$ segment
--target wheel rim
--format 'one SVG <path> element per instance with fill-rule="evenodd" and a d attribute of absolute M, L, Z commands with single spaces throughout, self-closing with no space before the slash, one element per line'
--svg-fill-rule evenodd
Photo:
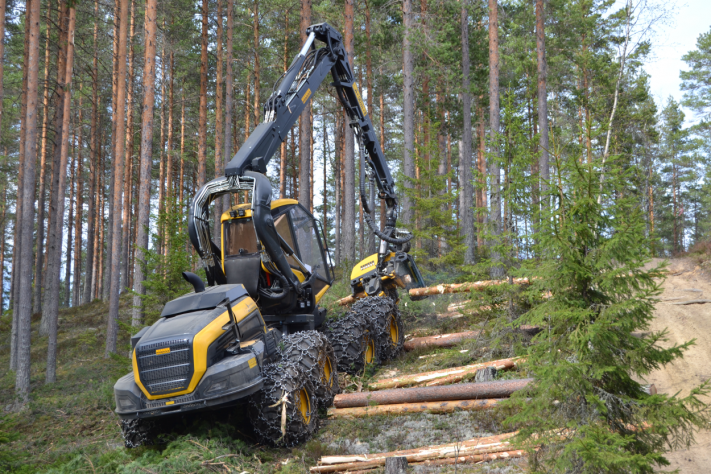
<path fill-rule="evenodd" d="M 369 337 L 368 338 L 366 342 L 365 361 L 366 364 L 372 364 L 374 359 L 375 349 L 373 340 Z"/>
<path fill-rule="evenodd" d="M 299 404 L 298 409 L 307 425 L 310 421 L 311 416 L 310 401 L 309 396 L 305 388 L 301 388 L 298 393 L 299 395 Z"/>
<path fill-rule="evenodd" d="M 391 314 L 389 321 L 389 328 L 392 345 L 395 347 L 399 344 L 399 330 L 395 316 Z"/>
<path fill-rule="evenodd" d="M 332 378 L 331 376 L 332 372 L 332 368 L 330 360 L 327 356 L 325 359 L 323 365 L 322 377 L 322 381 L 324 385 L 330 388 L 332 382 Z"/>

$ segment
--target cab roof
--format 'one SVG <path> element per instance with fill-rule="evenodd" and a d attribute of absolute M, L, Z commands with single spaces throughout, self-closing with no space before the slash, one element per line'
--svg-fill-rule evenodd
<path fill-rule="evenodd" d="M 251 217 L 251 203 L 246 203 L 244 204 L 239 204 L 231 207 L 228 211 L 224 212 L 221 216 L 221 223 L 234 218 L 229 214 L 233 211 L 244 210 L 246 215 L 242 217 Z M 271 209 L 274 210 L 274 209 L 288 205 L 294 205 L 298 204 L 298 201 L 294 199 L 283 198 L 271 201 Z"/>

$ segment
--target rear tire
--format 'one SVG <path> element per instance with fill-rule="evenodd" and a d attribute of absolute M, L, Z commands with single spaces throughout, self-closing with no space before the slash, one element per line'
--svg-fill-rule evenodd
<path fill-rule="evenodd" d="M 298 362 L 287 359 L 278 362 L 265 364 L 262 373 L 265 382 L 261 390 L 254 394 L 249 401 L 248 414 L 255 432 L 263 441 L 276 446 L 292 447 L 309 439 L 317 428 L 318 421 L 314 391 L 309 379 L 308 374 L 304 372 Z M 284 414 L 286 419 L 281 421 Z"/>
<path fill-rule="evenodd" d="M 332 345 L 324 335 L 316 331 L 300 331 L 284 337 L 280 350 L 283 359 L 298 363 L 301 369 L 308 377 L 314 389 L 314 396 L 320 407 L 330 407 L 336 394 L 340 392 L 338 380 L 337 361 Z"/>
<path fill-rule="evenodd" d="M 364 315 L 369 319 L 371 331 L 378 345 L 378 351 L 383 361 L 397 357 L 403 349 L 404 343 L 404 329 L 401 317 L 396 304 L 394 300 L 389 297 L 371 296 L 359 300 L 352 306 L 352 311 Z"/>
<path fill-rule="evenodd" d="M 343 317 L 329 324 L 326 330 L 326 334 L 332 345 L 338 362 L 338 370 L 346 373 L 355 374 L 361 373 L 367 365 L 376 365 L 380 363 L 381 357 L 379 350 L 380 346 L 373 337 L 370 321 L 366 314 L 355 311 L 351 311 Z"/>

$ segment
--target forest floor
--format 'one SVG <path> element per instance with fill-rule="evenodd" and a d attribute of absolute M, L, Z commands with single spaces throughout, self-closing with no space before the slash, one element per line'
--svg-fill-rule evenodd
<path fill-rule="evenodd" d="M 129 450 L 124 448 L 115 414 L 112 387 L 116 379 L 131 370 L 127 355 L 129 346 L 120 348 L 122 355 L 103 358 L 107 307 L 103 302 L 96 302 L 60 312 L 57 383 L 44 385 L 47 338 L 38 337 L 39 315 L 33 317 L 32 378 L 32 398 L 28 409 L 18 414 L 8 411 L 13 402 L 14 373 L 8 372 L 10 320 L 7 315 L 0 319 L 0 472 L 93 473 L 163 473 L 190 472 L 305 473 L 322 455 L 370 453 L 452 442 L 509 431 L 502 423 L 506 415 L 499 410 L 438 415 L 424 413 L 405 416 L 381 416 L 351 420 L 322 418 L 320 429 L 312 441 L 294 449 L 274 449 L 257 444 L 246 419 L 238 408 L 180 419 L 165 445 Z M 711 304 L 672 305 L 685 300 L 711 298 L 711 279 L 692 258 L 672 260 L 652 330 L 669 328 L 669 345 L 697 338 L 697 343 L 688 352 L 684 360 L 651 374 L 647 383 L 654 383 L 660 393 L 686 392 L 711 376 L 711 370 L 706 362 L 711 348 Z M 370 379 L 439 369 L 512 356 L 507 349 L 490 349 L 486 340 L 469 340 L 449 349 L 422 349 L 405 353 L 396 359 L 360 377 L 342 376 L 342 386 L 347 391 L 356 391 Z M 482 321 L 472 314 L 456 319 L 438 319 L 435 315 L 445 313 L 448 305 L 462 299 L 459 295 L 444 295 L 415 303 L 405 296 L 401 304 L 407 333 L 416 336 L 447 333 L 480 327 Z M 703 432 L 695 437 L 698 443 L 689 449 L 668 454 L 672 467 L 689 474 L 708 472 L 707 466 L 711 465 L 711 433 Z M 525 459 L 457 466 L 457 473 L 519 473 L 525 471 Z M 337 285 L 328 297 L 330 303 L 347 291 L 345 285 Z M 418 467 L 416 473 L 454 472 L 452 466 L 443 469 Z M 128 304 L 121 307 L 120 318 L 128 323 L 129 309 Z M 500 374 L 506 378 L 518 378 L 525 374 L 511 372 Z M 119 340 L 128 341 L 128 334 L 122 328 Z"/>

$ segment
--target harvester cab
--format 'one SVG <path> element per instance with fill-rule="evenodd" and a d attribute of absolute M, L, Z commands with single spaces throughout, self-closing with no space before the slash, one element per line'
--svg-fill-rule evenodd
<path fill-rule="evenodd" d="M 211 409 L 245 410 L 257 436 L 266 442 L 290 446 L 307 440 L 317 427 L 317 408 L 330 406 L 339 389 L 338 372 L 361 372 L 365 367 L 395 357 L 403 348 L 404 330 L 398 307 L 398 290 L 425 285 L 409 250 L 410 233 L 397 228 L 397 200 L 394 182 L 354 79 L 341 35 L 326 23 L 309 26 L 307 41 L 264 105 L 264 118 L 225 168 L 225 175 L 203 185 L 192 199 L 188 220 L 188 235 L 204 266 L 207 285 L 196 274 L 182 274 L 195 290 L 166 304 L 159 320 L 132 337 L 133 371 L 117 381 L 113 390 L 127 448 L 153 442 L 165 419 L 191 411 Z M 360 148 L 360 194 L 366 224 L 381 241 L 377 252 L 356 264 L 350 276 L 354 303 L 346 315 L 326 322 L 326 310 L 319 304 L 334 280 L 326 239 L 316 218 L 294 199 L 272 200 L 273 188 L 266 174 L 268 163 L 318 87 L 330 75 L 339 98 L 350 119 L 349 124 Z M 242 196 L 245 202 L 232 207 L 220 217 L 220 235 L 211 236 L 211 204 L 223 196 Z M 385 204 L 385 225 L 381 230 L 375 226 L 365 188 L 366 179 Z M 316 49 L 316 40 L 324 45 Z"/>

